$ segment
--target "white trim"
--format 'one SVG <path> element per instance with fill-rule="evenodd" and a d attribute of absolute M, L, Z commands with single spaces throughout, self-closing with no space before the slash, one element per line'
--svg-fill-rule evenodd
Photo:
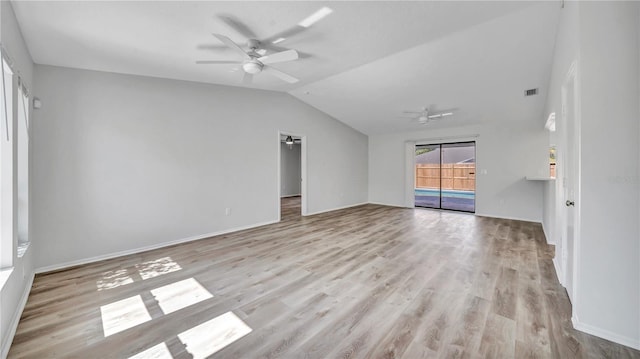
<path fill-rule="evenodd" d="M 23 293 L 13 317 L 9 325 L 7 335 L 3 338 L 2 347 L 2 351 L 0 354 L 0 358 L 6 359 L 14 337 L 17 330 L 20 319 L 23 311 L 27 302 L 34 279 L 35 275 L 36 274 L 32 273 L 26 285 L 25 285 Z"/>
<path fill-rule="evenodd" d="M 635 339 L 622 335 L 603 329 L 587 324 L 579 322 L 577 315 L 573 315 L 571 319 L 574 329 L 578 330 L 582 332 L 596 336 L 619 344 L 630 347 L 634 349 L 640 350 L 640 339 Z"/>
<path fill-rule="evenodd" d="M 552 260 L 556 274 L 556 278 L 558 281 L 563 287 L 564 289 L 564 285 L 561 279 L 565 277 L 561 271 L 562 270 L 561 266 L 558 262 L 557 258 L 558 258 L 557 254 Z"/>
<path fill-rule="evenodd" d="M 238 231 L 250 229 L 276 223 L 280 221 L 268 221 L 245 226 L 228 229 L 189 237 L 138 248 L 82 259 L 58 264 L 36 268 L 35 273 L 37 274 L 49 272 L 76 266 L 100 261 L 143 252 L 175 245 L 194 241 Z"/>
<path fill-rule="evenodd" d="M 542 224 L 543 233 L 545 237 L 545 240 L 548 245 L 551 245 L 556 246 L 556 244 L 555 240 L 549 238 L 548 232 L 547 230 L 544 221 L 539 222 Z M 554 257 L 555 259 L 555 256 Z"/>
<path fill-rule="evenodd" d="M 539 220 L 527 219 L 515 217 L 501 216 L 488 214 L 480 213 L 476 212 L 475 214 L 476 216 L 485 217 L 496 218 L 501 219 L 514 220 L 527 222 L 536 223 L 543 223 Z"/>
<path fill-rule="evenodd" d="M 448 143 L 461 142 L 476 141 L 476 139 L 481 136 L 478 134 L 470 134 L 466 135 L 446 136 L 431 138 L 413 140 L 409 140 L 415 143 L 415 145 L 444 144 Z M 443 141 L 455 141 L 453 142 L 441 142 Z"/>
<path fill-rule="evenodd" d="M 370 202 L 362 202 L 360 203 L 352 204 L 335 208 L 313 212 L 305 214 L 302 215 L 304 216 L 308 216 L 320 214 L 328 212 L 350 208 L 368 204 Z"/>

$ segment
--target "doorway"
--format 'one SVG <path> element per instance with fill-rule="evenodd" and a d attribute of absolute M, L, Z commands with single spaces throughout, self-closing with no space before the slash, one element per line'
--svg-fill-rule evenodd
<path fill-rule="evenodd" d="M 305 136 L 297 134 L 286 133 L 280 132 L 278 140 L 278 211 L 280 220 L 292 220 L 306 214 L 306 182 L 304 181 L 306 170 L 306 145 Z"/>
<path fill-rule="evenodd" d="M 577 257 L 579 241 L 579 180 L 579 116 L 577 112 L 576 73 L 576 64 L 574 63 L 569 71 L 566 80 L 561 89 L 562 103 L 562 120 L 558 129 L 563 145 L 560 149 L 559 157 L 561 164 L 559 187 L 560 200 L 558 204 L 562 217 L 561 259 L 564 285 L 571 302 L 575 303 L 577 275 Z"/>
<path fill-rule="evenodd" d="M 419 207 L 454 210 L 475 213 L 475 141 L 463 142 L 420 145 L 415 146 L 415 173 L 415 187 L 414 192 L 415 206 Z"/>

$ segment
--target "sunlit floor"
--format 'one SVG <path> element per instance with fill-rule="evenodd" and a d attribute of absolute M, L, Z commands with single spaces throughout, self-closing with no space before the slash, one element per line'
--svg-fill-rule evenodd
<path fill-rule="evenodd" d="M 300 216 L 300 197 L 282 199 L 282 222 L 266 226 L 37 276 L 9 353 L 9 358 L 263 358 L 373 358 L 382 357 L 427 358 L 474 357 L 507 358 L 541 357 L 556 358 L 640 358 L 640 352 L 573 330 L 569 301 L 555 277 L 550 250 L 544 242 L 540 224 L 480 217 L 463 213 L 417 210 L 368 205 L 306 217 Z"/>

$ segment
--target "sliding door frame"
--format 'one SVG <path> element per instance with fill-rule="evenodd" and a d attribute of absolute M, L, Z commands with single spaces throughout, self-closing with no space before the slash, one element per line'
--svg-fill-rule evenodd
<path fill-rule="evenodd" d="M 468 211 L 444 208 L 448 210 L 475 214 L 478 206 L 477 195 L 477 184 L 478 166 L 477 155 L 478 139 L 479 135 L 475 134 L 473 135 L 454 137 L 447 137 L 410 141 L 405 141 L 405 207 L 410 208 L 419 208 L 442 209 L 442 145 L 469 143 L 473 143 L 474 147 L 474 160 L 476 164 L 474 182 L 474 211 Z M 430 145 L 440 145 L 440 208 L 426 207 L 419 207 L 415 205 L 415 153 L 417 148 L 421 146 L 428 146 Z"/>

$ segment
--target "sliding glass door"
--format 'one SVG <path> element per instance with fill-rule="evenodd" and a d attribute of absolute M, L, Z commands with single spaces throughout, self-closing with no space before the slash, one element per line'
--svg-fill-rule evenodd
<path fill-rule="evenodd" d="M 475 212 L 475 142 L 454 143 L 422 145 L 416 146 L 415 169 L 415 206 L 471 212 Z"/>

